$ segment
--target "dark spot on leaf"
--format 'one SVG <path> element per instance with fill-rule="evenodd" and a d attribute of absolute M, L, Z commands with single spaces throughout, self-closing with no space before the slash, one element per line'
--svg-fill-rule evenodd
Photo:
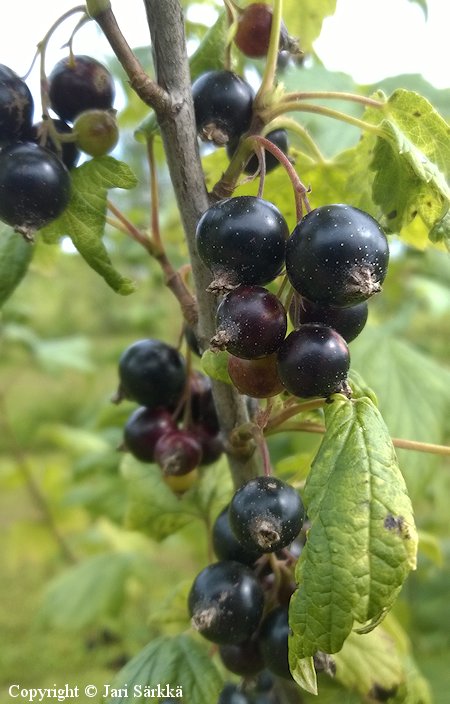
<path fill-rule="evenodd" d="M 421 117 L 421 113 L 418 111 L 416 111 L 412 114 L 417 117 Z"/>
<path fill-rule="evenodd" d="M 396 685 L 389 689 L 387 689 L 375 683 L 368 695 L 374 700 L 378 702 L 386 702 L 397 693 L 398 686 Z"/>
<path fill-rule="evenodd" d="M 426 204 L 427 206 L 431 208 L 432 206 L 432 205 L 431 201 L 427 201 Z"/>
<path fill-rule="evenodd" d="M 397 210 L 395 209 L 393 210 L 387 214 L 387 218 L 390 219 L 394 219 L 397 215 Z"/>
<path fill-rule="evenodd" d="M 417 210 L 413 210 L 411 213 L 411 217 L 412 219 L 416 217 L 418 212 Z"/>
<path fill-rule="evenodd" d="M 406 525 L 404 517 L 400 516 L 396 517 L 389 513 L 384 520 L 384 527 L 389 530 L 396 531 L 399 535 L 405 539 L 409 539 L 410 537 L 409 531 Z"/>

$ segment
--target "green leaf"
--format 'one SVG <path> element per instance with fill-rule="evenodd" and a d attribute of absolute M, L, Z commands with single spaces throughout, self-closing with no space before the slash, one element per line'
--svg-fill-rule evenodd
<path fill-rule="evenodd" d="M 92 159 L 71 171 L 72 193 L 69 205 L 58 219 L 40 231 L 47 242 L 53 243 L 58 241 L 61 236 L 68 235 L 76 248 L 91 267 L 104 278 L 106 282 L 113 290 L 122 295 L 128 295 L 136 289 L 134 283 L 120 274 L 113 266 L 106 248 L 102 241 L 106 218 L 107 193 L 110 188 L 132 189 L 136 184 L 137 179 L 126 164 L 118 161 L 108 155 Z"/>
<path fill-rule="evenodd" d="M 27 270 L 33 255 L 33 246 L 22 237 L 22 236 L 6 226 L 0 226 L 0 307 L 9 298 L 24 276 Z"/>
<path fill-rule="evenodd" d="M 429 239 L 433 242 L 437 244 L 442 242 L 450 252 L 450 211 L 447 211 L 443 218 L 435 223 L 430 231 L 429 235 Z"/>
<path fill-rule="evenodd" d="M 422 10 L 426 21 L 428 18 L 428 5 L 427 0 L 410 0 L 410 2 L 417 4 Z"/>
<path fill-rule="evenodd" d="M 311 526 L 306 544 L 297 566 L 296 575 L 299 586 L 290 603 L 290 624 L 296 639 L 294 656 L 300 658 L 312 656 L 318 649 L 330 654 L 339 651 L 355 624 L 376 623 L 393 604 L 409 572 L 416 564 L 417 538 L 411 506 L 388 432 L 380 413 L 369 398 L 360 398 L 352 401 L 335 394 L 332 403 L 325 408 L 326 432 L 308 477 L 303 495 Z"/>
<path fill-rule="evenodd" d="M 203 354 L 201 360 L 202 369 L 208 376 L 216 380 L 229 384 L 231 384 L 231 380 L 228 373 L 228 353 L 225 351 L 218 351 L 218 352 L 208 349 Z"/>
<path fill-rule="evenodd" d="M 172 696 L 180 696 L 180 689 L 184 701 L 194 704 L 211 704 L 217 700 L 222 684 L 221 676 L 208 654 L 208 646 L 199 643 L 190 636 L 183 634 L 175 637 L 162 636 L 152 641 L 122 669 L 111 684 L 115 690 L 124 689 L 122 696 L 118 693 L 107 700 L 109 704 L 128 704 L 130 699 L 138 696 L 145 697 L 145 687 L 149 688 L 147 692 L 154 688 L 153 694 L 147 694 L 147 698 L 158 698 L 157 685 L 173 687 Z M 179 694 L 175 693 L 177 686 Z M 165 695 L 159 694 L 159 698 Z"/>
<path fill-rule="evenodd" d="M 210 519 L 221 510 L 230 499 L 233 492 L 233 487 L 231 475 L 227 461 L 224 456 L 220 461 L 211 466 L 207 466 L 200 474 L 199 479 L 187 496 L 185 501 L 186 505 L 192 507 L 192 510 L 197 512 L 199 517 L 206 519 L 209 515 Z"/>
<path fill-rule="evenodd" d="M 399 89 L 391 95 L 384 110 L 384 118 L 381 124 L 384 136 L 377 139 L 371 167 L 375 172 L 373 184 L 373 199 L 382 209 L 384 216 L 384 225 L 392 231 L 400 231 L 408 226 L 418 215 L 430 232 L 446 214 L 450 204 L 450 192 L 446 179 L 449 173 L 450 153 L 450 131 L 445 121 L 427 100 L 413 92 Z"/>
<path fill-rule="evenodd" d="M 128 529 L 140 531 L 155 540 L 160 541 L 182 528 L 195 518 L 196 514 L 187 503 L 189 492 L 181 498 L 176 497 L 172 491 L 163 481 L 161 471 L 155 465 L 138 463 L 133 457 L 127 455 L 122 465 L 122 472 L 127 481 L 128 489 L 128 501 L 126 517 L 126 525 Z"/>
<path fill-rule="evenodd" d="M 295 655 L 296 651 L 295 640 L 299 637 L 294 635 L 292 638 L 293 643 L 289 647 L 289 662 L 291 673 L 295 681 L 301 688 L 310 693 L 316 695 L 318 694 L 316 671 L 314 665 L 314 661 L 312 657 L 302 658 L 297 658 Z"/>
<path fill-rule="evenodd" d="M 369 633 L 362 635 L 352 632 L 347 638 L 340 652 L 333 655 L 336 666 L 336 679 L 348 689 L 357 691 L 364 696 L 374 695 L 376 691 L 394 691 L 404 679 L 404 674 L 401 660 L 394 641 L 386 631 L 381 628 L 378 628 Z"/>
<path fill-rule="evenodd" d="M 286 3 L 283 9 L 283 18 L 288 28 L 290 34 L 299 38 L 301 49 L 306 52 L 310 52 L 313 48 L 313 42 L 319 35 L 321 31 L 323 21 L 325 17 L 334 14 L 336 7 L 336 0 L 302 0 L 302 2 Z"/>
<path fill-rule="evenodd" d="M 100 618 L 118 614 L 124 600 L 125 584 L 130 572 L 130 555 L 116 552 L 97 555 L 88 559 L 64 572 L 50 583 L 45 593 L 43 602 L 40 612 L 40 617 L 45 624 L 66 629 L 78 630 L 90 625 L 98 623 Z"/>
<path fill-rule="evenodd" d="M 437 536 L 427 531 L 421 530 L 418 531 L 419 543 L 419 553 L 424 555 L 432 562 L 439 567 L 443 567 L 444 563 L 444 557 L 441 543 Z"/>

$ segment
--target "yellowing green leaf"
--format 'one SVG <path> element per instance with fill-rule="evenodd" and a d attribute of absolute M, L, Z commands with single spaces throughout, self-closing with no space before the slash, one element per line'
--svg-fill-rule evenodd
<path fill-rule="evenodd" d="M 312 657 L 302 658 L 297 658 L 295 655 L 296 651 L 295 642 L 296 637 L 295 635 L 290 639 L 294 641 L 289 647 L 289 661 L 291 673 L 295 681 L 301 688 L 310 693 L 316 695 L 318 694 L 316 671 L 314 665 L 314 661 Z"/>
<path fill-rule="evenodd" d="M 0 226 L 0 307 L 8 299 L 22 279 L 27 270 L 34 251 L 33 246 L 20 235 L 7 226 Z"/>
<path fill-rule="evenodd" d="M 202 356 L 201 362 L 203 370 L 207 375 L 216 380 L 231 384 L 231 381 L 228 372 L 228 353 L 225 351 L 218 351 L 218 352 L 207 349 Z"/>
<path fill-rule="evenodd" d="M 325 409 L 326 433 L 307 479 L 303 496 L 311 526 L 306 544 L 297 566 L 296 576 L 299 586 L 290 603 L 290 625 L 295 636 L 296 658 L 311 657 L 318 649 L 330 654 L 339 651 L 355 624 L 376 623 L 393 604 L 409 572 L 416 564 L 417 538 L 411 506 L 403 478 L 399 470 L 391 440 L 381 415 L 369 398 L 359 398 L 352 401 L 337 394 Z"/>
<path fill-rule="evenodd" d="M 102 276 L 108 285 L 121 295 L 127 295 L 136 290 L 133 282 L 121 275 L 113 266 L 106 248 L 101 240 L 105 225 L 108 190 L 112 188 L 130 189 L 136 185 L 136 178 L 127 165 L 108 156 L 104 156 L 90 160 L 79 167 L 71 171 L 72 193 L 69 205 L 60 217 L 40 231 L 42 237 L 48 242 L 56 242 L 64 235 L 70 236 L 74 245 L 89 265 Z"/>

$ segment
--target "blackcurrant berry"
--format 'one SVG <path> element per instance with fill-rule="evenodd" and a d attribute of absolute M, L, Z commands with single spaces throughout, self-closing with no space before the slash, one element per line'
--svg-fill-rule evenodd
<path fill-rule="evenodd" d="M 47 129 L 47 120 L 37 123 L 31 127 L 30 140 L 41 146 L 44 146 L 58 156 L 62 161 L 68 170 L 72 168 L 78 163 L 80 153 L 74 141 L 66 142 L 58 142 L 52 137 L 52 133 Z M 51 122 L 57 133 L 63 134 L 72 134 L 73 130 L 68 124 L 61 120 L 52 118 Z M 46 142 L 43 144 L 43 139 Z"/>
<path fill-rule="evenodd" d="M 219 698 L 217 704 L 250 704 L 249 698 L 240 690 L 238 686 L 232 683 L 227 683 L 225 685 L 220 693 Z"/>
<path fill-rule="evenodd" d="M 295 328 L 305 323 L 321 323 L 330 327 L 337 331 L 348 343 L 355 339 L 363 329 L 366 323 L 368 315 L 368 306 L 366 301 L 355 305 L 342 308 L 334 308 L 322 306 L 311 302 L 304 298 L 300 300 L 294 298 L 289 311 L 291 320 Z"/>
<path fill-rule="evenodd" d="M 269 44 L 272 22 L 272 9 L 267 3 L 253 3 L 249 5 L 239 14 L 236 32 L 234 36 L 234 42 L 243 54 L 251 58 L 260 58 L 267 55 Z M 288 33 L 285 25 L 282 23 L 280 34 L 280 49 L 283 49 L 288 39 Z"/>
<path fill-rule="evenodd" d="M 227 362 L 227 367 L 230 378 L 234 385 L 241 394 L 255 398 L 268 398 L 277 395 L 283 391 L 284 387 L 279 377 L 278 370 L 277 355 L 273 354 L 259 359 L 249 360 L 243 359 L 230 355 Z"/>
<path fill-rule="evenodd" d="M 237 562 L 231 561 L 222 561 L 210 565 L 200 572 L 194 581 L 188 599 L 188 603 L 193 627 L 197 630 L 207 639 L 219 644 L 239 643 L 245 641 L 254 633 L 258 626 L 262 616 L 264 601 L 263 593 L 256 577 L 248 567 Z"/>
<path fill-rule="evenodd" d="M 278 369 L 280 378 L 287 390 L 296 396 L 304 397 L 319 396 L 326 397 L 334 393 L 347 391 L 346 380 L 350 362 L 350 356 L 347 344 L 340 334 L 331 328 L 322 324 L 307 323 L 289 334 L 278 351 Z"/>
<path fill-rule="evenodd" d="M 224 70 L 213 70 L 200 75 L 194 82 L 192 88 L 197 131 L 203 140 L 213 142 L 219 146 L 226 144 L 229 140 L 240 136 L 249 129 L 252 116 L 254 93 L 250 85 L 238 75 L 230 71 Z"/>
<path fill-rule="evenodd" d="M 189 381 L 190 404 L 191 418 L 193 424 L 202 425 L 213 434 L 219 432 L 219 422 L 212 393 L 211 379 L 206 375 L 196 370 L 191 375 Z"/>
<path fill-rule="evenodd" d="M 286 155 L 288 151 L 288 144 L 287 133 L 285 129 L 277 129 L 270 132 L 265 137 L 281 150 Z M 280 162 L 278 160 L 272 153 L 265 150 L 265 162 L 266 172 L 270 172 L 278 166 Z M 259 163 L 258 158 L 255 153 L 247 162 L 246 166 L 244 168 L 245 173 L 251 174 L 255 174 L 258 169 Z M 231 159 L 237 148 L 239 140 L 235 139 L 227 144 L 226 149 L 228 158 Z"/>
<path fill-rule="evenodd" d="M 293 541 L 302 527 L 305 514 L 302 501 L 297 491 L 290 485 L 273 476 L 261 476 L 250 480 L 240 487 L 233 496 L 229 509 L 229 518 L 231 527 L 236 537 L 248 550 L 260 550 L 266 553 L 276 551 L 288 545 Z"/>
<path fill-rule="evenodd" d="M 248 549 L 240 543 L 232 531 L 229 520 L 229 508 L 227 505 L 217 517 L 214 523 L 212 531 L 212 540 L 214 552 L 219 560 L 224 561 L 236 561 L 244 564 L 250 566 L 260 557 L 263 551 L 260 549 Z"/>
<path fill-rule="evenodd" d="M 74 131 L 76 135 L 76 142 L 79 149 L 85 153 L 95 157 L 102 156 L 113 150 L 117 143 L 119 138 L 119 133 L 116 119 L 112 111 L 100 110 L 93 109 L 84 111 L 76 117 L 74 124 Z"/>
<path fill-rule="evenodd" d="M 198 424 L 193 425 L 189 424 L 189 430 L 200 446 L 201 450 L 201 457 L 200 466 L 207 466 L 217 461 L 223 453 L 224 449 L 223 441 L 220 433 L 209 430 L 207 426 Z"/>
<path fill-rule="evenodd" d="M 265 692 L 269 692 L 274 686 L 275 682 L 273 675 L 269 670 L 265 669 L 259 673 L 256 679 L 255 684 L 255 690 L 261 693 Z"/>
<path fill-rule="evenodd" d="M 286 252 L 286 271 L 290 281 L 295 290 L 309 300 L 324 306 L 344 307 L 360 303 L 379 291 L 386 275 L 389 256 L 389 250 L 386 236 L 378 223 L 373 217 L 357 208 L 340 204 L 334 204 L 317 208 L 306 215 L 295 228 L 287 243 Z"/>
<path fill-rule="evenodd" d="M 149 409 L 145 407 L 140 407 L 131 414 L 126 423 L 124 429 L 124 439 L 125 449 L 129 451 L 134 457 L 143 462 L 154 462 L 154 457 L 155 446 L 160 437 L 171 431 L 176 430 L 176 425 L 172 418 L 171 414 L 164 408 Z"/>
<path fill-rule="evenodd" d="M 233 355 L 247 359 L 254 359 L 272 354 L 279 348 L 285 336 L 287 328 L 287 318 L 285 310 L 281 302 L 276 296 L 260 286 L 250 286 L 242 285 L 229 292 L 219 304 L 216 315 L 216 333 L 211 342 L 212 346 L 221 349 L 226 349 Z"/>
<path fill-rule="evenodd" d="M 222 662 L 229 671 L 235 674 L 246 677 L 254 675 L 261 671 L 264 665 L 257 639 L 254 637 L 247 641 L 237 644 L 220 645 L 219 652 Z"/>
<path fill-rule="evenodd" d="M 268 669 L 275 674 L 283 678 L 293 679 L 289 668 L 288 651 L 289 621 L 288 623 L 288 608 L 280 606 L 276 608 L 267 614 L 261 624 L 258 640 L 265 664 Z"/>
<path fill-rule="evenodd" d="M 136 342 L 129 346 L 122 354 L 119 361 L 119 396 L 131 399 L 143 406 L 154 409 L 158 407 L 174 408 L 182 396 L 186 383 L 186 376 L 185 361 L 179 352 L 171 346 L 157 339 L 144 339 Z"/>
<path fill-rule="evenodd" d="M 27 235 L 56 219 L 65 209 L 69 202 L 71 186 L 69 173 L 63 163 L 50 151 L 31 142 L 6 145 L 0 153 L 0 219 L 24 234 Z"/>
<path fill-rule="evenodd" d="M 71 122 L 82 112 L 93 109 L 107 110 L 112 108 L 115 94 L 114 82 L 111 74 L 107 68 L 92 57 L 81 55 L 67 57 L 59 61 L 54 67 L 48 78 L 48 89 L 51 107 L 58 116 L 64 120 Z"/>
<path fill-rule="evenodd" d="M 263 285 L 268 283 L 279 275 L 284 265 L 285 247 L 288 231 L 287 223 L 278 209 L 271 203 L 255 196 L 241 196 L 225 199 L 211 206 L 202 216 L 198 224 L 196 234 L 196 242 L 199 255 L 203 262 L 214 274 L 218 288 L 234 287 L 239 284 L 248 284 Z"/>
<path fill-rule="evenodd" d="M 155 460 L 162 470 L 165 475 L 174 475 L 178 476 L 187 474 L 200 465 L 202 455 L 200 444 L 194 435 L 190 430 L 176 429 L 163 434 L 158 440 L 155 446 L 154 453 Z"/>
<path fill-rule="evenodd" d="M 31 127 L 34 108 L 33 98 L 29 89 L 25 82 L 12 70 L 6 66 L 0 63 L 0 145 L 26 138 L 28 138 Z"/>

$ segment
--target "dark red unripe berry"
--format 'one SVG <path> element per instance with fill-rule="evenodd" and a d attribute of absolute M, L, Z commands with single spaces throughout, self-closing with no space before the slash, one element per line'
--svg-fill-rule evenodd
<path fill-rule="evenodd" d="M 248 639 L 256 630 L 262 617 L 264 602 L 263 592 L 256 577 L 249 568 L 237 562 L 229 561 L 213 563 L 201 571 L 194 581 L 188 599 L 188 603 L 193 627 L 197 630 L 207 639 L 219 644 L 239 643 Z"/>
<path fill-rule="evenodd" d="M 338 392 L 346 392 L 346 381 L 350 363 L 350 356 L 347 344 L 340 334 L 331 328 L 321 324 L 307 323 L 289 334 L 278 351 L 278 369 L 280 378 L 287 390 L 296 396 L 304 397 L 321 396 L 325 397 Z"/>
<path fill-rule="evenodd" d="M 177 405 L 184 391 L 186 382 L 186 374 L 185 361 L 179 352 L 171 346 L 157 339 L 144 339 L 136 342 L 129 346 L 122 354 L 119 361 L 119 375 L 120 381 L 119 396 L 133 400 L 143 406 L 154 409 L 160 407 L 172 409 Z"/>
<path fill-rule="evenodd" d="M 280 606 L 269 612 L 262 622 L 258 639 L 258 641 L 266 667 L 275 674 L 286 679 L 293 679 L 289 667 L 288 650 L 288 639 L 289 633 L 288 610 L 286 607 Z"/>
<path fill-rule="evenodd" d="M 252 117 L 254 93 L 250 85 L 242 78 L 233 72 L 225 70 L 212 70 L 201 75 L 193 82 L 192 89 L 197 129 L 201 138 L 206 141 L 212 141 L 218 146 L 223 146 L 231 139 L 238 137 L 249 129 Z"/>
<path fill-rule="evenodd" d="M 140 407 L 131 414 L 126 423 L 124 429 L 124 439 L 125 449 L 140 461 L 150 463 L 154 461 L 154 452 L 156 444 L 160 437 L 176 429 L 176 425 L 171 415 L 165 408 L 149 409 L 145 407 Z"/>
<path fill-rule="evenodd" d="M 48 88 L 51 107 L 58 116 L 64 120 L 71 122 L 82 112 L 93 109 L 106 110 L 112 108 L 115 95 L 114 81 L 108 69 L 94 58 L 83 55 L 65 57 L 56 64 L 49 76 L 48 83 Z"/>
<path fill-rule="evenodd" d="M 34 103 L 30 90 L 26 84 L 15 72 L 5 65 L 0 64 L 0 145 L 10 142 L 28 138 L 31 127 L 34 107 Z"/>
<path fill-rule="evenodd" d="M 155 460 L 162 470 L 165 475 L 171 475 L 180 476 L 188 473 L 200 465 L 202 454 L 200 444 L 194 435 L 190 430 L 176 429 L 170 431 L 159 438 L 155 446 L 154 453 Z"/>
<path fill-rule="evenodd" d="M 295 228 L 286 245 L 286 272 L 292 285 L 296 291 L 309 300 L 324 306 L 337 307 L 354 305 L 363 301 L 379 291 L 386 275 L 389 256 L 389 250 L 386 236 L 378 223 L 373 217 L 357 208 L 341 204 L 333 204 L 317 208 L 308 213 Z"/>
<path fill-rule="evenodd" d="M 279 348 L 285 336 L 287 327 L 287 318 L 285 310 L 281 302 L 276 296 L 260 286 L 248 286 L 242 285 L 225 295 L 218 307 L 216 315 L 216 333 L 211 342 L 214 347 L 227 350 L 233 355 L 247 359 L 254 359 L 272 354 Z"/>
<path fill-rule="evenodd" d="M 297 491 L 290 485 L 273 476 L 261 476 L 250 480 L 240 487 L 233 496 L 229 509 L 229 518 L 231 527 L 237 539 L 248 549 L 260 550 L 266 553 L 276 551 L 290 544 L 298 534 L 303 524 L 305 514 L 302 501 Z"/>
<path fill-rule="evenodd" d="M 26 235 L 56 219 L 64 210 L 69 203 L 71 189 L 70 176 L 64 164 L 50 151 L 31 142 L 24 142 L 5 146 L 0 153 L 0 219 Z"/>
<path fill-rule="evenodd" d="M 355 305 L 343 308 L 327 307 L 311 302 L 304 298 L 300 300 L 294 298 L 289 311 L 291 320 L 295 328 L 305 323 L 321 323 L 334 329 L 349 343 L 357 337 L 363 329 L 366 323 L 368 315 L 368 305 L 366 301 Z"/>
<path fill-rule="evenodd" d="M 272 22 L 272 8 L 267 3 L 253 3 L 244 8 L 239 15 L 236 33 L 234 37 L 234 42 L 243 54 L 251 58 L 260 58 L 266 56 L 269 45 Z M 280 34 L 280 49 L 283 48 L 288 37 L 287 30 L 283 22 Z"/>
<path fill-rule="evenodd" d="M 212 205 L 202 216 L 197 226 L 196 237 L 197 250 L 202 261 L 214 274 L 218 288 L 224 289 L 241 284 L 265 285 L 279 275 L 284 265 L 285 247 L 288 231 L 287 223 L 278 209 L 271 203 L 255 196 L 240 196 L 226 199 Z"/>
<path fill-rule="evenodd" d="M 199 444 L 201 449 L 201 457 L 200 466 L 207 466 L 217 461 L 223 453 L 224 449 L 223 441 L 220 433 L 209 430 L 207 426 L 198 424 L 189 424 L 189 430 Z"/>
<path fill-rule="evenodd" d="M 270 132 L 265 137 L 281 150 L 285 155 L 288 151 L 288 144 L 287 133 L 285 129 L 277 129 Z M 280 163 L 276 157 L 270 152 L 265 149 L 265 164 L 266 172 L 268 173 L 277 167 Z M 258 157 L 255 154 L 249 158 L 244 168 L 244 172 L 250 174 L 255 174 L 259 165 Z M 239 140 L 238 139 L 228 142 L 226 149 L 229 159 L 231 159 L 237 148 Z"/>
<path fill-rule="evenodd" d="M 278 372 L 277 354 L 273 354 L 269 356 L 251 360 L 244 359 L 230 355 L 227 363 L 227 367 L 229 375 L 233 384 L 241 394 L 255 398 L 267 398 L 278 395 L 284 390 L 284 386 L 281 381 Z"/>

